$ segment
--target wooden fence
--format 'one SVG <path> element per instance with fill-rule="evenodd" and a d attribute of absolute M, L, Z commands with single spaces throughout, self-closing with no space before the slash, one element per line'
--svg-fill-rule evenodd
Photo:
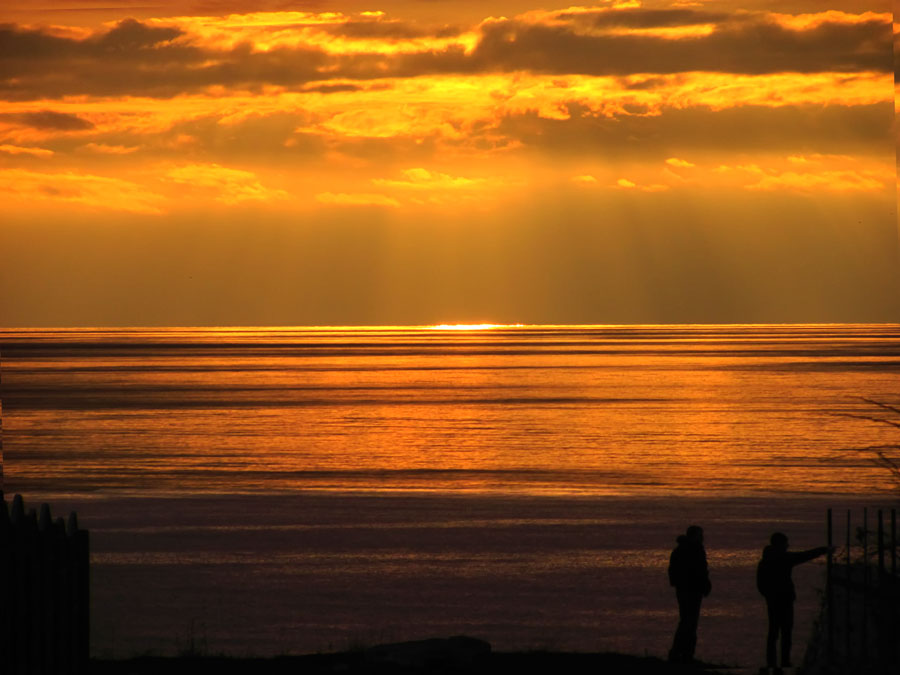
<path fill-rule="evenodd" d="M 79 529 L 75 512 L 69 515 L 68 521 L 58 518 L 53 521 L 48 504 L 41 505 L 39 513 L 32 509 L 26 511 L 22 496 L 16 495 L 9 508 L 0 490 L 0 613 L 0 672 L 10 675 L 78 675 L 88 672 L 89 646 L 89 536 L 86 530 Z"/>
<path fill-rule="evenodd" d="M 850 510 L 837 519 L 830 508 L 827 513 L 827 542 L 841 549 L 838 555 L 828 555 L 824 604 L 817 631 L 807 661 L 819 667 L 811 670 L 853 673 L 900 673 L 900 582 L 897 515 L 896 509 L 863 510 L 861 516 L 857 512 L 855 523 Z"/>

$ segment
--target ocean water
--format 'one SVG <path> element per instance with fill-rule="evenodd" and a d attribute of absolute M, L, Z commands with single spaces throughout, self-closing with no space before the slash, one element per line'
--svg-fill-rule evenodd
<path fill-rule="evenodd" d="M 882 416 L 870 400 L 900 404 L 900 325 L 793 326 L 619 326 L 501 327 L 472 331 L 419 328 L 36 330 L 0 330 L 4 488 L 64 511 L 74 507 L 92 534 L 92 651 L 99 656 L 176 652 L 191 645 L 212 652 L 266 654 L 337 649 L 381 641 L 466 633 L 489 639 L 496 648 L 616 649 L 664 655 L 677 617 L 664 569 L 676 535 L 692 522 L 705 525 L 714 586 L 701 622 L 700 657 L 756 666 L 764 637 L 764 613 L 753 586 L 752 569 L 770 531 L 784 529 L 799 548 L 823 544 L 824 511 L 896 502 L 890 477 L 857 448 L 896 442 L 896 429 L 847 415 Z M 798 652 L 816 606 L 822 565 L 812 563 L 799 570 Z"/>

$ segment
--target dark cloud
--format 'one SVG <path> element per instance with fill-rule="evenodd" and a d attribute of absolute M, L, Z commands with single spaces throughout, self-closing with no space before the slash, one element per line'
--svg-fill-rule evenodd
<path fill-rule="evenodd" d="M 166 98 L 216 85 L 252 89 L 271 84 L 293 86 L 324 79 L 320 68 L 335 62 L 321 50 L 314 48 L 280 48 L 265 52 L 253 52 L 249 44 L 242 44 L 228 51 L 208 51 L 177 45 L 166 45 L 151 49 L 138 48 L 122 51 L 111 58 L 97 42 L 68 40 L 56 46 L 56 58 L 47 57 L 41 60 L 18 58 L 5 59 L 1 65 L 11 76 L 0 80 L 0 97 L 9 100 L 27 100 L 35 98 L 57 98 L 68 95 L 86 94 L 98 96 L 136 95 Z M 328 80 L 341 75 L 329 73 Z"/>
<path fill-rule="evenodd" d="M 10 24 L 0 24 L 0 57 L 5 68 L 22 68 L 32 62 L 37 67 L 46 67 L 47 60 L 76 60 L 69 66 L 76 66 L 79 60 L 105 59 L 114 54 L 117 59 L 161 61 L 195 59 L 200 57 L 200 51 L 185 46 L 164 44 L 184 34 L 180 29 L 173 27 L 151 27 L 132 19 L 126 19 L 107 32 L 81 40 L 56 36 L 36 29 L 22 29 Z"/>
<path fill-rule="evenodd" d="M 397 21 L 372 20 L 366 21 L 354 20 L 343 23 L 330 25 L 323 28 L 330 34 L 356 38 L 393 39 L 412 39 L 429 37 L 438 38 L 447 38 L 459 35 L 463 30 L 458 27 L 450 26 L 432 27 Z"/>
<path fill-rule="evenodd" d="M 323 84 L 304 87 L 300 90 L 304 92 L 327 93 L 336 93 L 360 91 L 364 90 L 364 87 L 348 83 L 343 83 L 341 84 Z"/>
<path fill-rule="evenodd" d="M 796 14 L 803 13 L 813 13 L 828 10 L 844 11 L 850 13 L 856 13 L 862 11 L 872 11 L 886 13 L 892 12 L 892 0 L 742 0 L 741 5 L 744 9 L 755 11 L 787 12 Z M 727 12 L 734 10 L 735 0 L 704 0 L 704 6 L 708 9 L 720 9 Z"/>
<path fill-rule="evenodd" d="M 14 70 L 19 63 L 36 60 L 59 59 L 64 59 L 74 55 L 79 51 L 82 43 L 73 39 L 57 37 L 38 30 L 20 29 L 13 24 L 0 24 L 0 63 L 4 77 L 14 76 Z"/>
<path fill-rule="evenodd" d="M 330 54 L 314 46 L 282 47 L 259 53 L 246 43 L 229 50 L 203 49 L 175 39 L 184 35 L 179 28 L 149 26 L 129 19 L 100 35 L 82 40 L 58 37 L 34 30 L 23 30 L 7 25 L 0 27 L 0 97 L 10 101 L 70 95 L 135 95 L 170 97 L 216 85 L 253 90 L 268 84 L 299 88 L 327 79 L 363 80 L 390 77 L 525 71 L 556 74 L 616 75 L 702 71 L 734 73 L 890 71 L 893 67 L 891 23 L 876 20 L 853 24 L 826 22 L 804 31 L 789 30 L 760 15 L 743 14 L 723 22 L 708 36 L 675 40 L 640 34 L 584 34 L 573 24 L 528 23 L 514 19 L 483 23 L 481 41 L 471 54 L 456 44 L 444 49 L 400 54 Z M 375 20 L 351 22 L 328 27 L 329 31 L 351 37 L 396 38 L 420 36 L 410 24 Z M 709 20 L 722 15 L 685 10 L 657 11 L 611 12 L 630 25 L 662 26 Z M 580 15 L 577 20 L 609 21 L 604 15 Z"/>
<path fill-rule="evenodd" d="M 900 82 L 900 33 L 894 35 L 893 53 L 894 57 L 894 72 L 895 82 Z"/>
<path fill-rule="evenodd" d="M 0 115 L 0 119 L 5 119 L 22 125 L 40 129 L 49 129 L 63 131 L 75 131 L 86 130 L 94 128 L 93 123 L 70 113 L 64 113 L 48 110 L 34 112 L 7 114 Z"/>
<path fill-rule="evenodd" d="M 734 19 L 735 15 L 685 9 L 666 9 L 662 10 L 644 9 L 634 9 L 632 10 L 600 11 L 593 13 L 580 13 L 561 12 L 556 15 L 559 19 L 567 20 L 579 24 L 587 25 L 599 28 L 616 27 L 639 28 L 652 28 L 682 26 L 713 23 L 718 24 Z"/>
<path fill-rule="evenodd" d="M 97 38 L 94 43 L 102 50 L 106 52 L 130 52 L 134 50 L 146 49 L 172 40 L 182 35 L 183 31 L 174 27 L 151 27 L 133 19 L 126 19 L 117 24 L 115 28 Z"/>
<path fill-rule="evenodd" d="M 544 119 L 533 113 L 507 116 L 493 132 L 515 139 L 526 146 L 557 155 L 583 156 L 587 148 L 609 159 L 668 157 L 699 152 L 721 153 L 770 151 L 788 154 L 846 154 L 879 152 L 892 147 L 893 103 L 888 102 L 865 106 L 786 106 L 782 107 L 744 106 L 715 111 L 704 107 L 665 110 L 658 116 L 596 117 L 578 103 L 569 104 L 570 120 Z"/>
<path fill-rule="evenodd" d="M 881 21 L 870 21 L 858 24 L 825 23 L 805 31 L 789 30 L 775 23 L 759 19 L 725 24 L 706 37 L 674 40 L 644 35 L 578 35 L 567 25 L 528 24 L 513 20 L 493 22 L 484 26 L 483 37 L 473 56 L 485 69 L 524 70 L 546 73 L 575 73 L 597 75 L 613 75 L 635 73 L 670 73 L 690 71 L 709 71 L 748 74 L 787 72 L 859 71 L 864 70 L 888 71 L 892 68 L 891 24 Z"/>

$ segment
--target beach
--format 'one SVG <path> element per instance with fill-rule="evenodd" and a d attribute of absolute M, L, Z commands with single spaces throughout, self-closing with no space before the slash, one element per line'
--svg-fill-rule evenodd
<path fill-rule="evenodd" d="M 489 641 L 496 650 L 608 651 L 665 657 L 677 619 L 677 606 L 666 576 L 667 557 L 684 523 L 701 523 L 705 529 L 713 592 L 703 605 L 697 656 L 711 662 L 745 665 L 762 660 L 766 608 L 755 587 L 754 567 L 772 529 L 785 529 L 798 549 L 821 545 L 825 537 L 825 509 L 872 504 L 865 496 L 809 499 L 534 498 L 306 494 L 273 496 L 216 496 L 148 499 L 95 497 L 60 502 L 62 508 L 77 508 L 83 523 L 90 523 L 92 550 L 92 654 L 98 658 L 122 658 L 138 654 L 175 655 L 190 648 L 204 653 L 255 656 L 335 652 L 388 642 L 464 634 Z M 820 561 L 796 569 L 798 659 L 819 608 L 825 565 Z"/>

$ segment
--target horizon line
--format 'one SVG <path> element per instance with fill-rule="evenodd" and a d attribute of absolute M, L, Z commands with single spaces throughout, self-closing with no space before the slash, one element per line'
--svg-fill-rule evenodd
<path fill-rule="evenodd" d="M 101 331 L 204 330 L 239 331 L 266 330 L 399 330 L 465 331 L 508 330 L 546 328 L 556 329 L 571 328 L 675 328 L 722 327 L 809 327 L 858 326 L 900 326 L 900 320 L 865 322 L 856 321 L 844 322 L 757 322 L 636 323 L 548 323 L 512 323 L 470 322 L 427 324 L 296 324 L 242 325 L 238 324 L 218 325 L 172 325 L 168 324 L 126 325 L 14 326 L 0 326 L 0 332 L 33 331 Z"/>

